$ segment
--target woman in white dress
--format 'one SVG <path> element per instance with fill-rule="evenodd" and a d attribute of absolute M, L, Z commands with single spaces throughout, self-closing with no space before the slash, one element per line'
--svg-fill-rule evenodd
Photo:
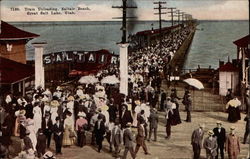
<path fill-rule="evenodd" d="M 58 106 L 60 105 L 58 101 L 56 100 L 52 100 L 50 103 L 51 108 L 50 109 L 52 124 L 54 125 L 56 122 L 56 118 L 58 115 Z"/>
<path fill-rule="evenodd" d="M 35 135 L 37 133 L 38 129 L 42 128 L 41 127 L 42 121 L 42 112 L 40 107 L 40 103 L 37 102 L 35 103 L 34 104 L 33 112 L 34 116 L 33 117 L 34 121 L 34 125 Z"/>
<path fill-rule="evenodd" d="M 136 106 L 134 111 L 133 120 L 133 125 L 132 123 L 133 127 L 137 127 L 138 122 L 137 117 L 138 115 L 141 111 L 141 105 L 139 100 L 136 100 L 135 102 Z"/>
<path fill-rule="evenodd" d="M 68 111 L 72 113 L 71 117 L 73 121 L 75 121 L 74 110 L 74 97 L 73 96 L 69 96 L 67 100 L 68 100 L 67 106 L 66 107 Z"/>
<path fill-rule="evenodd" d="M 74 133 L 74 120 L 73 122 L 71 115 L 73 114 L 70 112 L 68 112 L 66 119 L 64 121 L 64 126 L 63 141 L 63 146 L 71 146 L 74 142 L 74 138 L 76 138 L 72 136 L 71 137 L 72 133 Z"/>
<path fill-rule="evenodd" d="M 36 151 L 37 139 L 35 129 L 34 123 L 35 125 L 34 120 L 35 119 L 30 119 L 30 118 L 26 120 L 26 130 L 28 130 L 30 132 L 29 137 L 31 140 L 34 150 L 35 151 Z"/>

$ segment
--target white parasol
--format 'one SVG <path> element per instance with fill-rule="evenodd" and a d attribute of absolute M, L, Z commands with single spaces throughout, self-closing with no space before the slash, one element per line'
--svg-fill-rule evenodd
<path fill-rule="evenodd" d="M 190 78 L 183 80 L 183 81 L 189 85 L 194 87 L 200 90 L 200 89 L 204 89 L 204 87 L 202 83 L 198 80 L 194 78 Z"/>
<path fill-rule="evenodd" d="M 107 76 L 102 79 L 101 82 L 101 83 L 105 84 L 103 83 L 110 84 L 116 84 L 120 82 L 118 78 L 114 75 L 110 76 Z"/>
<path fill-rule="evenodd" d="M 99 80 L 95 77 L 90 75 L 89 76 L 85 76 L 81 77 L 79 81 L 78 82 L 82 84 L 91 84 L 99 82 L 97 81 Z"/>

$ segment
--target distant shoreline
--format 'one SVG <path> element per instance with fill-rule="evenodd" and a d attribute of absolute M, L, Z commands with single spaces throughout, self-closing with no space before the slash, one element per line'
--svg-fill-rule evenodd
<path fill-rule="evenodd" d="M 103 23 L 101 22 L 110 23 L 118 23 L 123 22 L 119 20 L 113 21 L 7 21 L 5 22 L 12 23 Z M 197 20 L 200 22 L 224 22 L 241 21 L 248 21 L 247 19 L 245 20 Z M 136 20 L 131 22 L 143 23 L 148 22 L 146 23 L 151 22 L 158 22 L 158 20 L 152 20 L 146 21 L 140 20 Z M 171 20 L 163 20 L 163 22 L 171 22 Z M 177 21 L 176 19 L 175 21 Z"/>
<path fill-rule="evenodd" d="M 81 25 L 85 24 L 90 25 L 102 25 L 115 24 L 120 25 L 121 23 L 121 21 L 10 21 L 12 22 L 7 22 L 9 23 L 16 26 L 20 25 L 24 26 L 22 25 Z M 247 20 L 198 20 L 199 23 L 206 22 L 228 22 L 237 21 L 242 22 L 249 21 Z M 128 23 L 144 24 L 153 23 L 158 23 L 158 21 L 128 21 Z M 165 21 L 162 22 L 164 23 L 171 23 L 171 21 L 167 20 Z M 175 22 L 177 22 L 176 20 Z"/>

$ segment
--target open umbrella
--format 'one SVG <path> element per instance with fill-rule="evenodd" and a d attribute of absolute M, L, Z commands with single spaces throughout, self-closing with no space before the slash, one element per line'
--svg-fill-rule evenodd
<path fill-rule="evenodd" d="M 183 80 L 183 81 L 189 85 L 194 87 L 200 90 L 200 89 L 204 89 L 204 87 L 202 83 L 198 80 L 194 78 L 190 78 Z"/>
<path fill-rule="evenodd" d="M 112 84 L 116 84 L 120 82 L 118 78 L 114 75 L 110 76 L 108 76 L 104 77 L 101 81 L 101 83 Z"/>
<path fill-rule="evenodd" d="M 78 82 L 82 84 L 90 84 L 91 82 L 91 84 L 99 82 L 97 81 L 99 80 L 95 77 L 90 75 L 89 76 L 85 76 L 81 77 L 79 81 Z"/>

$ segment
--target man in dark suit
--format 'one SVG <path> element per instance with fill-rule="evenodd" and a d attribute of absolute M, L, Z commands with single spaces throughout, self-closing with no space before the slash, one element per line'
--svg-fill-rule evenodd
<path fill-rule="evenodd" d="M 105 129 L 106 131 L 103 119 L 101 115 L 98 115 L 98 121 L 96 121 L 94 128 L 94 133 L 96 138 L 96 142 L 98 146 L 98 152 L 100 152 L 102 148 L 102 143 L 104 139 Z"/>
<path fill-rule="evenodd" d="M 120 127 L 119 126 L 119 120 L 115 120 L 115 125 L 113 129 L 111 131 L 111 142 L 115 149 L 114 156 L 115 157 L 119 157 L 120 147 L 120 146 L 122 142 L 122 131 Z"/>
<path fill-rule="evenodd" d="M 128 150 L 129 152 L 130 150 L 131 157 L 134 159 L 135 159 L 135 155 L 133 143 L 134 138 L 131 130 L 131 124 L 130 122 L 126 124 L 126 128 L 124 129 L 124 133 L 123 137 L 125 148 L 124 152 L 123 157 L 122 159 L 126 159 L 127 157 Z"/>
<path fill-rule="evenodd" d="M 185 109 L 187 112 L 186 120 L 184 121 L 189 122 L 191 122 L 191 118 L 192 104 L 191 94 L 187 91 L 186 93 L 185 91 L 185 94 L 183 98 L 183 104 L 185 105 Z"/>
<path fill-rule="evenodd" d="M 38 156 L 39 157 L 43 156 L 45 154 L 46 144 L 46 137 L 43 133 L 43 131 L 44 130 L 40 129 L 38 131 L 37 143 L 36 148 Z"/>
<path fill-rule="evenodd" d="M 136 138 L 136 142 L 135 155 L 136 155 L 139 150 L 140 146 L 143 148 L 144 152 L 146 155 L 151 154 L 149 153 L 148 152 L 147 147 L 145 143 L 145 133 L 144 122 L 145 122 L 143 119 L 139 121 L 140 125 L 139 124 L 137 129 L 138 131 Z"/>
<path fill-rule="evenodd" d="M 63 133 L 64 130 L 63 125 L 61 122 L 59 117 L 56 117 L 56 122 L 53 126 L 53 130 L 55 143 L 56 149 L 56 154 L 62 154 L 61 149 L 62 145 Z"/>
<path fill-rule="evenodd" d="M 114 105 L 114 100 L 115 99 L 111 98 L 109 104 L 108 103 L 109 109 L 108 108 L 109 115 L 109 119 L 111 122 L 115 122 L 115 118 L 116 120 L 118 110 L 115 104 Z"/>
<path fill-rule="evenodd" d="M 192 134 L 191 141 L 191 146 L 192 144 L 194 154 L 193 159 L 200 159 L 200 154 L 202 146 L 202 142 L 204 134 L 204 126 L 205 128 L 204 124 L 200 124 L 198 129 L 195 129 Z"/>
<path fill-rule="evenodd" d="M 244 119 L 244 120 L 246 123 L 245 127 L 245 131 L 244 135 L 243 144 L 246 144 L 247 137 L 249 136 L 249 128 L 250 130 L 249 125 L 249 115 L 247 115 Z"/>
<path fill-rule="evenodd" d="M 214 135 L 215 138 L 216 136 L 217 140 L 217 146 L 218 144 L 217 150 L 217 154 L 215 158 L 218 159 L 219 153 L 219 151 L 220 149 L 221 159 L 224 159 L 224 146 L 226 139 L 226 132 L 224 128 L 222 127 L 222 123 L 219 121 L 217 121 L 217 127 L 213 129 Z"/>
<path fill-rule="evenodd" d="M 153 131 L 154 135 L 154 141 L 157 141 L 157 134 L 158 122 L 158 118 L 157 111 L 154 107 L 152 110 L 151 108 L 151 112 L 149 118 L 149 124 L 150 122 L 149 126 L 150 128 L 148 141 L 150 141 L 152 133 Z"/>
<path fill-rule="evenodd" d="M 127 105 L 126 104 L 122 104 L 122 109 L 120 118 L 121 122 L 121 127 L 122 129 L 125 128 L 127 123 L 130 122 L 132 123 L 133 121 L 133 119 L 131 115 L 131 112 L 127 110 Z"/>
<path fill-rule="evenodd" d="M 161 90 L 161 96 L 160 107 L 160 111 L 164 111 L 164 105 L 167 95 L 164 90 Z"/>
<path fill-rule="evenodd" d="M 47 148 L 51 147 L 50 146 L 52 132 L 52 128 L 53 126 L 52 121 L 50 115 L 50 113 L 49 112 L 45 112 L 45 116 L 42 120 L 42 128 L 43 132 L 46 137 L 47 141 Z"/>

